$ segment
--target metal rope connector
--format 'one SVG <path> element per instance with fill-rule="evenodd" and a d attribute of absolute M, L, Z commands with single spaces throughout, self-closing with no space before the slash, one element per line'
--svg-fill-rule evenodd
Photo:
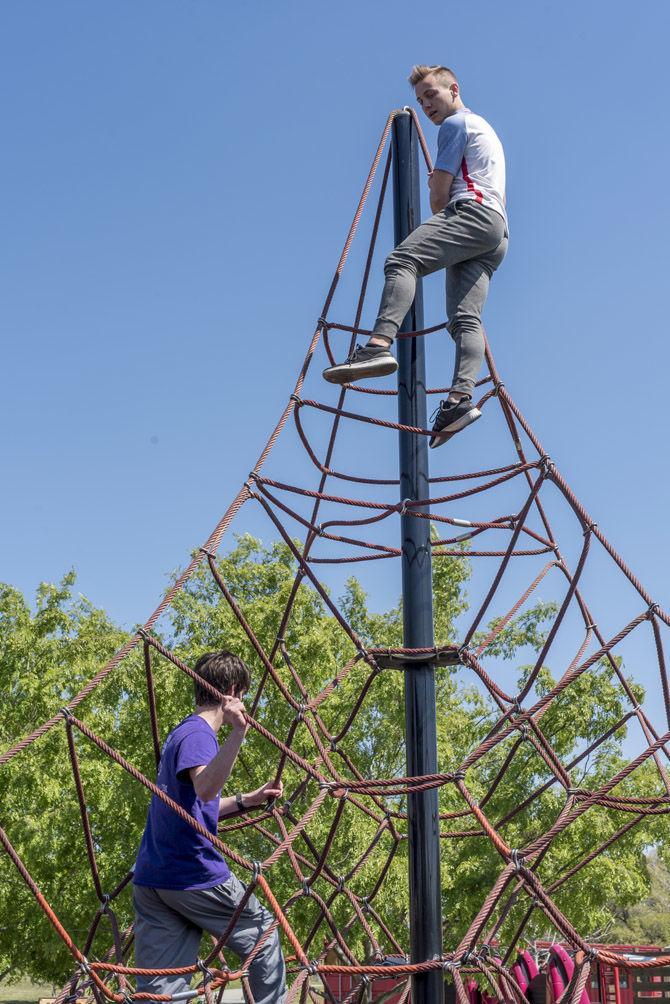
<path fill-rule="evenodd" d="M 317 328 L 321 328 L 327 330 L 330 328 L 330 324 L 324 316 L 320 316 L 317 321 Z"/>
<path fill-rule="evenodd" d="M 253 872 L 252 870 L 252 880 L 255 884 L 262 873 L 263 867 L 262 862 L 258 860 L 254 860 L 252 863 Z"/>
<path fill-rule="evenodd" d="M 510 852 L 510 859 L 514 866 L 516 871 L 520 871 L 524 866 L 524 861 L 523 857 L 521 853 L 518 849 L 512 849 Z"/>
<path fill-rule="evenodd" d="M 312 890 L 307 879 L 303 879 L 302 884 L 302 895 L 306 897 L 312 897 Z"/>
<path fill-rule="evenodd" d="M 661 608 L 659 604 L 655 602 L 649 605 L 646 616 L 650 621 L 653 617 L 659 615 Z"/>
<path fill-rule="evenodd" d="M 463 665 L 467 665 L 469 658 L 469 650 L 468 645 L 464 644 L 457 649 L 457 654 L 459 663 Z"/>
<path fill-rule="evenodd" d="M 538 465 L 541 473 L 544 477 L 549 477 L 555 468 L 554 462 L 548 454 L 543 454 L 540 458 Z"/>
<path fill-rule="evenodd" d="M 346 880 L 344 875 L 340 875 L 342 876 L 338 876 L 337 892 L 340 893 L 344 892 L 346 885 Z"/>
<path fill-rule="evenodd" d="M 215 975 L 211 969 L 206 965 L 202 959 L 198 958 L 196 962 L 197 967 L 203 975 L 205 981 L 211 980 L 215 979 Z"/>
<path fill-rule="evenodd" d="M 59 711 L 59 714 L 63 716 L 63 717 L 68 724 L 72 722 L 74 718 L 70 710 L 67 706 L 63 706 Z"/>
<path fill-rule="evenodd" d="M 398 504 L 398 511 L 400 516 L 406 515 L 408 508 L 408 504 L 411 504 L 414 500 L 410 498 L 404 498 L 401 503 Z"/>
<path fill-rule="evenodd" d="M 294 402 L 300 407 L 303 403 L 302 399 L 296 393 L 292 393 L 290 396 L 290 400 Z"/>

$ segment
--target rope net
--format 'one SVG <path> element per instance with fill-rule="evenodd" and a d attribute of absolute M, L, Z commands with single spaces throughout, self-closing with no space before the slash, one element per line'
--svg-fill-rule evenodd
<path fill-rule="evenodd" d="M 58 999 L 91 991 L 97 1000 L 171 999 L 135 990 L 131 927 L 123 931 L 114 908 L 129 887 L 132 872 L 116 875 L 108 893 L 99 868 L 100 840 L 92 831 L 82 777 L 84 757 L 106 758 L 135 780 L 141 798 L 154 794 L 207 836 L 276 918 L 273 927 L 239 965 L 226 959 L 227 930 L 197 965 L 180 970 L 152 970 L 156 974 L 193 974 L 193 988 L 209 1002 L 234 979 L 241 979 L 246 1001 L 254 1001 L 246 974 L 265 938 L 279 926 L 288 960 L 289 1001 L 358 1001 L 382 979 L 397 979 L 394 1001 L 409 1002 L 411 974 L 443 968 L 462 1004 L 473 976 L 498 1000 L 527 1001 L 511 970 L 514 954 L 542 918 L 545 930 L 585 955 L 562 999 L 578 1001 L 594 960 L 621 964 L 623 956 L 586 940 L 569 919 L 569 904 L 597 857 L 614 853 L 618 840 L 669 812 L 670 695 L 662 640 L 670 618 L 645 590 L 575 496 L 506 388 L 487 347 L 487 372 L 477 386 L 485 427 L 500 431 L 498 463 L 454 474 L 455 443 L 437 451 L 430 498 L 397 502 L 398 478 L 352 469 L 336 460 L 338 436 L 371 437 L 367 451 L 345 451 L 344 455 L 394 461 L 392 446 L 401 425 L 386 416 L 396 391 L 357 385 L 334 390 L 321 380 L 320 369 L 359 335 L 390 170 L 393 112 L 386 123 L 333 278 L 292 394 L 258 461 L 228 509 L 147 621 L 60 711 L 0 756 L 3 771 L 20 763 L 47 734 L 64 730 L 97 908 L 88 927 L 69 933 L 2 827 L 0 837 L 5 852 L 75 960 L 76 969 Z M 225 819 L 213 838 L 114 745 L 114 722 L 103 737 L 80 717 L 79 706 L 139 655 L 146 680 L 145 729 L 152 756 L 160 757 L 160 682 L 172 671 L 192 677 L 193 671 L 161 637 L 156 625 L 195 576 L 207 573 L 250 648 L 258 682 L 249 711 L 250 736 L 286 789 L 286 799 Z M 434 569 L 442 562 L 472 562 L 480 585 L 474 614 L 459 618 L 458 635 L 422 650 L 380 645 L 356 632 L 321 577 L 341 565 L 397 561 L 401 554 L 391 535 L 401 512 L 431 522 Z M 428 776 L 365 776 L 373 741 L 360 732 L 361 718 L 376 692 L 377 708 L 402 698 L 402 676 L 419 657 L 434 663 L 438 682 L 457 679 L 485 697 L 490 712 L 479 734 L 451 736 L 440 754 L 441 772 Z M 474 867 L 487 886 L 471 916 L 446 917 L 443 958 L 409 962 L 407 921 L 398 924 L 407 878 L 407 796 L 438 788 L 444 872 Z M 253 506 L 291 553 L 295 576 L 272 641 L 265 643 L 224 573 L 219 547 L 234 518 Z M 552 722 L 552 711 L 583 699 L 580 682 L 599 672 L 611 679 L 621 698 L 623 714 L 596 738 L 565 750 Z M 549 624 L 517 690 L 504 663 L 504 632 L 550 582 L 558 591 Z M 299 602 L 304 589 L 315 591 L 336 630 L 340 646 L 324 656 L 324 681 L 308 688 L 301 673 Z M 375 179 L 378 193 L 352 324 L 330 318 L 332 302 Z M 628 589 L 633 615 L 624 623 L 601 627 L 583 592 L 597 550 L 595 593 L 599 592 L 603 560 Z M 646 669 L 660 685 L 660 722 L 640 704 L 638 689 L 623 671 L 622 646 L 643 633 L 649 642 Z M 642 748 L 605 777 L 589 771 L 612 738 L 635 726 Z M 272 478 L 265 468 L 282 433 L 290 442 L 289 458 L 300 454 L 312 486 L 293 482 L 286 462 Z M 537 780 L 503 816 L 498 805 L 522 765 Z M 552 871 L 553 851 L 573 833 L 581 834 L 571 866 Z M 345 831 L 358 837 L 356 857 L 342 860 L 340 839 Z M 648 794 L 630 793 L 626 782 L 644 770 Z M 551 686 L 539 687 L 549 658 L 561 673 Z M 551 794 L 555 811 L 547 827 L 536 810 Z M 628 968 L 670 964 L 670 955 L 651 961 L 625 959 Z M 551 526 L 550 510 L 558 505 L 563 546 Z M 279 900 L 273 891 L 278 876 L 293 892 Z M 604 809 L 606 824 L 589 831 L 589 820 Z M 440 324 L 401 337 L 423 337 L 446 328 Z M 346 990 L 333 989 L 335 976 L 351 977 Z M 414 115 L 428 169 L 431 159 Z M 126 847 L 129 870 L 137 847 Z M 302 394 L 309 376 L 314 396 Z"/>

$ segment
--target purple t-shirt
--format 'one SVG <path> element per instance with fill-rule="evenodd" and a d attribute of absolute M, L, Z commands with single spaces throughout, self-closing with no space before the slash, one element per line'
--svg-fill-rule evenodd
<path fill-rule="evenodd" d="M 227 863 L 209 840 L 176 814 L 174 810 L 155 795 L 151 799 L 145 828 L 135 866 L 133 881 L 137 885 L 180 890 L 209 888 L 227 880 L 231 874 Z M 197 797 L 188 772 L 192 767 L 208 765 L 219 749 L 215 732 L 201 716 L 192 714 L 178 725 L 168 736 L 162 751 L 156 785 L 213 834 L 217 833 L 219 795 L 206 803 Z"/>

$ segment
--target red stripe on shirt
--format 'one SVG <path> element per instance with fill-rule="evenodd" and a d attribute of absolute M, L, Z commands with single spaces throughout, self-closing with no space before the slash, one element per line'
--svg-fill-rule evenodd
<path fill-rule="evenodd" d="M 477 189 L 469 175 L 466 161 L 464 157 L 461 166 L 463 179 L 465 180 L 468 190 L 475 193 L 476 201 L 481 203 L 483 200 L 483 195 L 481 191 Z"/>

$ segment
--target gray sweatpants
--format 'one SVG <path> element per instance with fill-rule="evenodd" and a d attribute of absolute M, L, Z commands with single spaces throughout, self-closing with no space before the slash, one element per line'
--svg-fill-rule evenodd
<path fill-rule="evenodd" d="M 501 263 L 507 250 L 508 238 L 506 222 L 497 211 L 472 199 L 460 201 L 433 216 L 414 230 L 386 259 L 385 268 L 386 279 L 378 316 L 373 329 L 374 334 L 394 338 L 413 302 L 417 279 L 446 267 L 446 297 L 448 328 L 457 348 L 451 389 L 471 395 L 484 358 L 484 340 L 481 315 L 486 300 L 491 276 Z"/>
<path fill-rule="evenodd" d="M 225 930 L 247 888 L 233 874 L 227 881 L 211 888 L 199 890 L 169 890 L 138 886 L 132 887 L 135 912 L 135 961 L 138 968 L 175 968 L 194 965 L 197 961 L 203 929 L 218 938 Z M 277 930 L 265 942 L 250 967 L 249 978 L 255 1004 L 283 1004 L 286 995 L 285 966 Z M 248 955 L 274 919 L 253 894 L 249 899 L 226 945 L 243 961 Z M 191 977 L 173 976 L 138 977 L 138 991 L 165 994 L 179 993 L 188 989 Z"/>

